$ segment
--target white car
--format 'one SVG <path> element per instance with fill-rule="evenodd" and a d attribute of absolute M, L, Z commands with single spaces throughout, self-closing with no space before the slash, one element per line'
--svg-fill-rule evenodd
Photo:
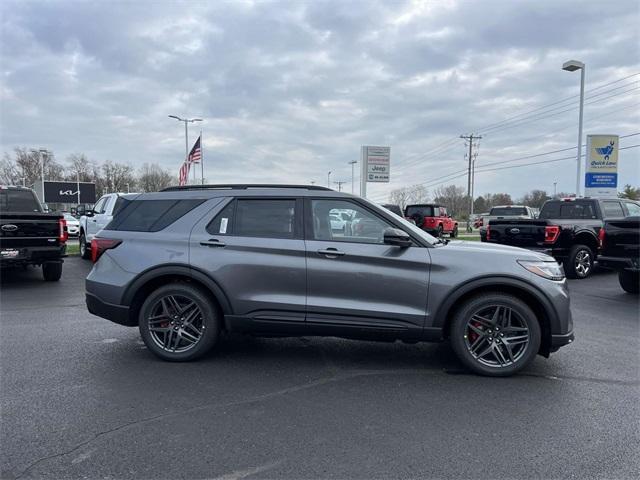
<path fill-rule="evenodd" d="M 80 234 L 80 224 L 79 220 L 69 213 L 65 212 L 63 214 L 65 220 L 66 220 L 68 235 L 76 237 Z"/>

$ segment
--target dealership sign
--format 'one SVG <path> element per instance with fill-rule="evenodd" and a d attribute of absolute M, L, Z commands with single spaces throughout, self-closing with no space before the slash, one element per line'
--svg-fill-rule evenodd
<path fill-rule="evenodd" d="M 361 165 L 363 177 L 368 182 L 388 183 L 390 180 L 390 147 L 368 146 L 361 146 Z"/>
<path fill-rule="evenodd" d="M 619 135 L 598 135 L 587 135 L 587 144 L 585 176 L 585 196 L 598 197 L 617 197 L 618 154 L 619 148 Z"/>
<path fill-rule="evenodd" d="M 77 182 L 68 182 L 44 181 L 44 203 L 92 204 L 95 203 L 96 197 L 95 183 Z M 78 202 L 78 190 L 80 194 L 80 202 Z"/>

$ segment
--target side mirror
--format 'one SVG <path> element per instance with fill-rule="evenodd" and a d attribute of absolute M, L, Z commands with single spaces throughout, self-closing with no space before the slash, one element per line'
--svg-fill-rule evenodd
<path fill-rule="evenodd" d="M 395 228 L 389 228 L 384 231 L 384 244 L 392 245 L 397 246 L 404 248 L 411 246 L 412 242 L 410 237 L 407 233 L 402 230 Z"/>

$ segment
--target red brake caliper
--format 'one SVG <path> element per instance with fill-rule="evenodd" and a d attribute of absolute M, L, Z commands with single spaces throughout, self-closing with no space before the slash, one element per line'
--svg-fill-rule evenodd
<path fill-rule="evenodd" d="M 470 344 L 473 344 L 478 337 L 479 335 L 478 333 L 472 330 L 470 330 L 468 335 Z M 473 326 L 480 329 L 480 330 L 484 330 L 479 322 L 471 322 Z"/>

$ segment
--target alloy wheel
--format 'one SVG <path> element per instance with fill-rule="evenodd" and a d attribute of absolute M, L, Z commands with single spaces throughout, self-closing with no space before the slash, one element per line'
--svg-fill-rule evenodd
<path fill-rule="evenodd" d="M 172 353 L 178 353 L 187 351 L 194 347 L 202 338 L 205 328 L 203 314 L 196 302 L 190 298 L 182 295 L 168 295 L 159 299 L 150 310 L 150 314 L 147 319 L 150 336 L 154 343 L 162 349 Z"/>
<path fill-rule="evenodd" d="M 577 275 L 581 277 L 585 277 L 589 274 L 592 267 L 591 255 L 588 251 L 584 250 L 580 250 L 576 255 L 575 260 L 575 270 Z"/>
<path fill-rule="evenodd" d="M 498 368 L 506 367 L 515 364 L 525 353 L 530 340 L 530 332 L 527 324 L 523 317 L 515 310 L 503 305 L 492 305 L 482 307 L 473 314 L 467 322 L 464 333 L 465 345 L 475 360 L 486 366 Z"/>

